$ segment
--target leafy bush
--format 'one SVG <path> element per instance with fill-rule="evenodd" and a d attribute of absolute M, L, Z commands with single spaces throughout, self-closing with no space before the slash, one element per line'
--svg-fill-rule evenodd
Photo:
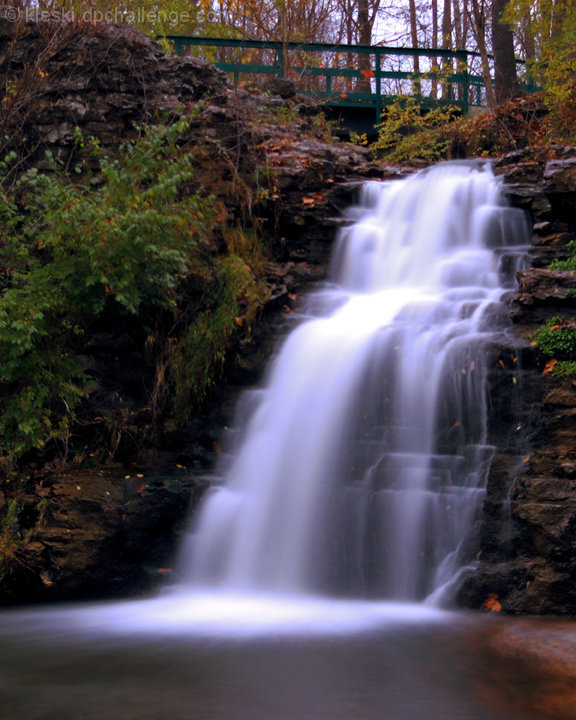
<path fill-rule="evenodd" d="M 176 310 L 180 279 L 203 262 L 202 247 L 211 218 L 210 201 L 187 191 L 193 174 L 193 154 L 178 147 L 178 140 L 187 127 L 185 120 L 168 127 L 150 127 L 139 140 L 124 143 L 114 158 L 96 148 L 104 183 L 90 186 L 74 184 L 52 159 L 52 171 L 44 174 L 31 169 L 10 189 L 0 189 L 0 354 L 3 360 L 0 370 L 0 429 L 4 454 L 12 457 L 66 435 L 75 417 L 75 409 L 85 394 L 86 376 L 75 356 L 75 349 L 88 323 L 106 307 L 113 307 L 117 313 L 137 316 L 145 327 L 159 310 Z M 10 156 L 0 165 L 0 180 L 4 180 L 15 157 Z"/>
<path fill-rule="evenodd" d="M 558 316 L 548 320 L 545 324 L 534 333 L 533 340 L 537 345 L 540 351 L 546 356 L 566 360 L 571 360 L 576 350 L 576 321 L 566 319 Z"/>
<path fill-rule="evenodd" d="M 197 315 L 187 326 L 181 337 L 169 341 L 166 368 L 172 388 L 174 424 L 179 424 L 187 418 L 191 408 L 197 407 L 221 372 L 232 337 L 239 327 L 250 325 L 258 309 L 266 298 L 266 292 L 253 277 L 251 269 L 242 258 L 236 255 L 221 257 L 216 264 L 216 276 L 212 284 L 206 287 L 204 301 L 207 310 Z"/>
<path fill-rule="evenodd" d="M 384 110 L 377 140 L 371 147 L 375 150 L 382 151 L 393 160 L 400 162 L 413 159 L 420 159 L 433 161 L 445 158 L 450 144 L 449 138 L 443 136 L 439 131 L 454 120 L 459 114 L 458 107 L 448 105 L 428 110 L 424 109 L 416 98 L 409 97 L 401 97 Z"/>
<path fill-rule="evenodd" d="M 559 270 L 576 270 L 576 241 L 573 240 L 566 243 L 564 250 L 572 256 L 565 260 L 557 260 L 550 263 L 549 268 Z"/>
<path fill-rule="evenodd" d="M 574 75 L 576 71 L 576 56 L 573 49 L 576 43 L 576 16 L 574 0 L 561 3 L 545 0 L 535 3 L 524 0 L 511 0 L 506 10 L 507 17 L 511 24 L 522 22 L 536 49 L 536 58 L 530 62 L 530 69 L 537 84 L 546 88 L 545 100 L 550 112 L 551 136 L 569 143 L 576 138 L 576 87 L 574 83 Z M 525 22 L 530 17 L 529 23 Z"/>
<path fill-rule="evenodd" d="M 576 361 L 560 361 L 555 364 L 553 371 L 553 375 L 561 377 L 576 377 Z"/>

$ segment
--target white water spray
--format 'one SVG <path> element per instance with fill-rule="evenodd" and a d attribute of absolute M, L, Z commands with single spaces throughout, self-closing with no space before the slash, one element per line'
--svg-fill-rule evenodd
<path fill-rule="evenodd" d="M 443 164 L 402 181 L 366 184 L 356 221 L 340 233 L 331 267 L 333 285 L 310 296 L 307 320 L 291 333 L 270 369 L 266 388 L 258 392 L 258 404 L 243 432 L 241 442 L 221 481 L 205 498 L 184 557 L 186 583 L 196 588 L 244 592 L 312 593 L 400 600 L 420 600 L 440 593 L 472 555 L 470 531 L 481 500 L 494 448 L 487 444 L 484 346 L 503 319 L 501 296 L 514 275 L 515 263 L 528 239 L 526 223 L 520 211 L 506 207 L 497 182 L 487 165 Z"/>

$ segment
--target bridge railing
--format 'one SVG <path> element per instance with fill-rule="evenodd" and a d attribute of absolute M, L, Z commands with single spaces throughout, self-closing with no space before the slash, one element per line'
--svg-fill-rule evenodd
<path fill-rule="evenodd" d="M 294 80 L 300 90 L 311 94 L 327 106 L 374 108 L 375 122 L 379 122 L 383 108 L 397 99 L 399 95 L 414 95 L 423 106 L 456 105 L 466 114 L 472 106 L 485 106 L 485 86 L 483 77 L 472 72 L 472 62 L 479 54 L 464 50 L 430 49 L 321 43 L 304 43 L 204 37 L 168 36 L 177 55 L 203 54 L 222 70 L 232 75 L 235 83 L 254 75 L 271 75 Z M 406 60 L 426 60 L 431 69 L 425 72 L 415 72 L 408 70 Z M 383 65 L 391 60 L 397 62 L 399 69 L 387 69 Z M 525 89 L 536 89 L 527 75 Z M 393 85 L 409 90 L 400 92 L 394 90 Z"/>

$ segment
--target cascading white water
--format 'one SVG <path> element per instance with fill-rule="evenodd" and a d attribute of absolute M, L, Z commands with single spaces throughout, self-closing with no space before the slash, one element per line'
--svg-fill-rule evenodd
<path fill-rule="evenodd" d="M 486 439 L 485 344 L 504 317 L 500 299 L 528 236 L 522 213 L 507 207 L 488 165 L 447 163 L 400 181 L 367 183 L 360 207 L 354 210 L 356 221 L 340 233 L 331 269 L 332 284 L 309 297 L 306 318 L 288 337 L 270 369 L 266 387 L 253 396 L 256 406 L 220 484 L 205 497 L 184 558 L 186 581 L 196 588 L 326 594 L 420 601 L 445 586 L 471 556 L 470 531 L 480 501 L 493 452 Z"/>

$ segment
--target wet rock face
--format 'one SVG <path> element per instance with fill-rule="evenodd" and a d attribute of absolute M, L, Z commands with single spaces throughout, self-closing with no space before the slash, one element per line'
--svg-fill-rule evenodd
<path fill-rule="evenodd" d="M 125 476 L 123 467 L 108 467 L 106 471 L 80 473 L 46 477 L 29 484 L 26 493 L 18 498 L 24 510 L 23 523 L 34 523 L 34 531 L 29 541 L 19 550 L 14 562 L 19 566 L 0 576 L 1 602 L 8 603 L 48 600 L 115 597 L 146 591 L 176 576 L 174 548 L 178 537 L 185 527 L 190 505 L 198 500 L 207 485 L 207 480 L 184 475 L 169 477 L 146 477 L 135 471 Z"/>
<path fill-rule="evenodd" d="M 513 336 L 508 338 L 509 350 L 503 345 L 495 358 L 489 380 L 492 406 L 491 440 L 499 449 L 492 465 L 481 522 L 480 568 L 466 578 L 459 592 L 459 603 L 467 607 L 490 609 L 489 598 L 496 596 L 504 613 L 575 614 L 576 605 L 576 379 L 557 377 L 545 370 L 545 360 L 530 343 L 531 334 L 545 321 L 557 315 L 576 319 L 576 272 L 552 270 L 545 267 L 551 260 L 567 258 L 566 243 L 576 238 L 576 148 L 559 148 L 547 152 L 529 150 L 506 157 L 496 164 L 496 172 L 502 173 L 507 184 L 505 190 L 514 204 L 525 209 L 531 216 L 534 230 L 531 253 L 532 267 L 518 274 L 518 288 L 512 300 Z M 501 360 L 510 351 L 519 355 L 514 389 L 509 381 L 510 368 Z"/>

